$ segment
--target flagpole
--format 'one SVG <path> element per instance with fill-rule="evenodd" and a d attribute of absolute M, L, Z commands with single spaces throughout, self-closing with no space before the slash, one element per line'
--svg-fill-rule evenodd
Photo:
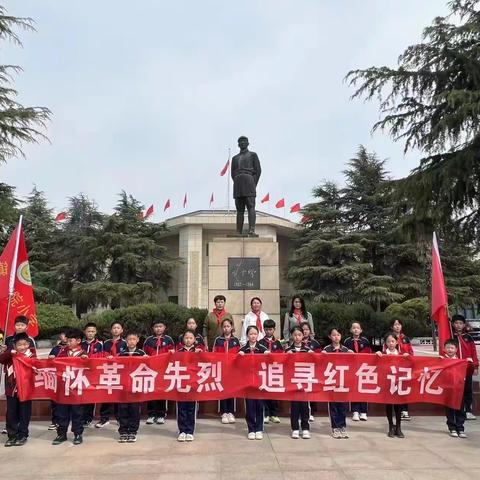
<path fill-rule="evenodd" d="M 14 291 L 15 279 L 17 267 L 18 256 L 19 244 L 20 233 L 22 227 L 23 215 L 20 216 L 17 228 L 16 242 L 12 261 L 11 268 L 9 283 L 9 287 L 7 309 L 5 322 L 4 337 L 4 342 L 7 335 L 8 322 L 11 304 L 11 300 L 13 296 Z"/>
<path fill-rule="evenodd" d="M 228 148 L 228 166 L 229 164 L 226 174 L 227 172 L 227 214 L 231 213 L 230 212 L 230 182 L 231 156 L 231 150 L 232 149 Z"/>

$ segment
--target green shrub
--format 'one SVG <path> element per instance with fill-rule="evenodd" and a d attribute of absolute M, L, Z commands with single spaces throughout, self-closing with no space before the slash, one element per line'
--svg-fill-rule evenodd
<path fill-rule="evenodd" d="M 39 326 L 39 339 L 48 339 L 58 334 L 59 329 L 65 326 L 72 327 L 81 328 L 84 322 L 78 319 L 71 308 L 67 306 L 58 304 L 52 304 L 36 303 L 36 309 Z"/>

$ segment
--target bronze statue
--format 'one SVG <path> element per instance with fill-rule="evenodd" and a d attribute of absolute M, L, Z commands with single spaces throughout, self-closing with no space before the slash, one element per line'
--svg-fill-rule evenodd
<path fill-rule="evenodd" d="M 249 222 L 248 236 L 256 237 L 255 230 L 256 216 L 255 209 L 256 189 L 261 173 L 261 166 L 257 154 L 248 150 L 249 142 L 247 137 L 241 136 L 238 140 L 238 145 L 241 151 L 232 158 L 231 171 L 231 175 L 234 183 L 233 192 L 237 212 L 236 225 L 238 235 L 243 235 L 244 216 L 245 206 L 248 211 L 248 224 Z"/>

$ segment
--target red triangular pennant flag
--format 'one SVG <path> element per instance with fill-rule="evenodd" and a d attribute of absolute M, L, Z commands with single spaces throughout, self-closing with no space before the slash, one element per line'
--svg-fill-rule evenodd
<path fill-rule="evenodd" d="M 19 223 L 13 232 L 5 248 L 0 257 L 0 324 L 6 335 L 10 335 L 14 333 L 14 321 L 17 316 L 25 316 L 28 320 L 27 333 L 32 337 L 37 336 L 39 332 L 29 266 L 27 252 L 25 244 L 23 231 Z M 10 301 L 10 309 L 7 314 L 9 299 Z"/>
<path fill-rule="evenodd" d="M 55 221 L 58 222 L 62 221 L 66 219 L 66 212 L 59 212 L 55 218 Z"/>
<path fill-rule="evenodd" d="M 277 202 L 275 205 L 276 208 L 281 208 L 285 207 L 285 202 L 284 198 L 283 198 L 278 201 Z"/>
<path fill-rule="evenodd" d="M 440 354 L 443 354 L 444 350 L 444 344 L 452 335 L 448 315 L 448 298 L 444 280 L 438 246 L 435 232 L 433 233 L 432 250 L 432 254 L 431 283 L 432 287 L 431 294 L 431 315 L 436 324 L 438 329 L 439 347 Z"/>
<path fill-rule="evenodd" d="M 224 176 L 227 172 L 229 168 L 230 163 L 230 159 L 228 159 L 227 162 L 223 168 L 220 173 L 220 176 Z"/>
<path fill-rule="evenodd" d="M 145 220 L 149 218 L 154 212 L 154 205 L 152 204 L 147 210 L 145 213 L 144 218 Z"/>
<path fill-rule="evenodd" d="M 297 203 L 292 206 L 291 205 L 290 212 L 291 213 L 301 212 L 299 211 L 301 210 L 300 203 Z"/>
<path fill-rule="evenodd" d="M 187 204 L 187 194 L 185 194 L 183 202 L 183 208 L 185 208 Z"/>
<path fill-rule="evenodd" d="M 269 193 L 267 193 L 263 198 L 261 201 L 262 204 L 268 202 L 269 202 L 270 198 Z"/>
<path fill-rule="evenodd" d="M 167 200 L 164 207 L 164 212 L 171 207 L 170 199 L 167 199 Z"/>

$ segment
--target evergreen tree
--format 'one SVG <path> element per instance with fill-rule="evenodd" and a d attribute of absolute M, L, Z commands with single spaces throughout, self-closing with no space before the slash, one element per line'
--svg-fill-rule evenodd
<path fill-rule="evenodd" d="M 19 217 L 19 210 L 18 212 L 19 201 L 15 196 L 15 188 L 9 185 L 0 182 L 0 247 L 3 248 L 6 244 L 14 227 L 18 221 Z"/>

